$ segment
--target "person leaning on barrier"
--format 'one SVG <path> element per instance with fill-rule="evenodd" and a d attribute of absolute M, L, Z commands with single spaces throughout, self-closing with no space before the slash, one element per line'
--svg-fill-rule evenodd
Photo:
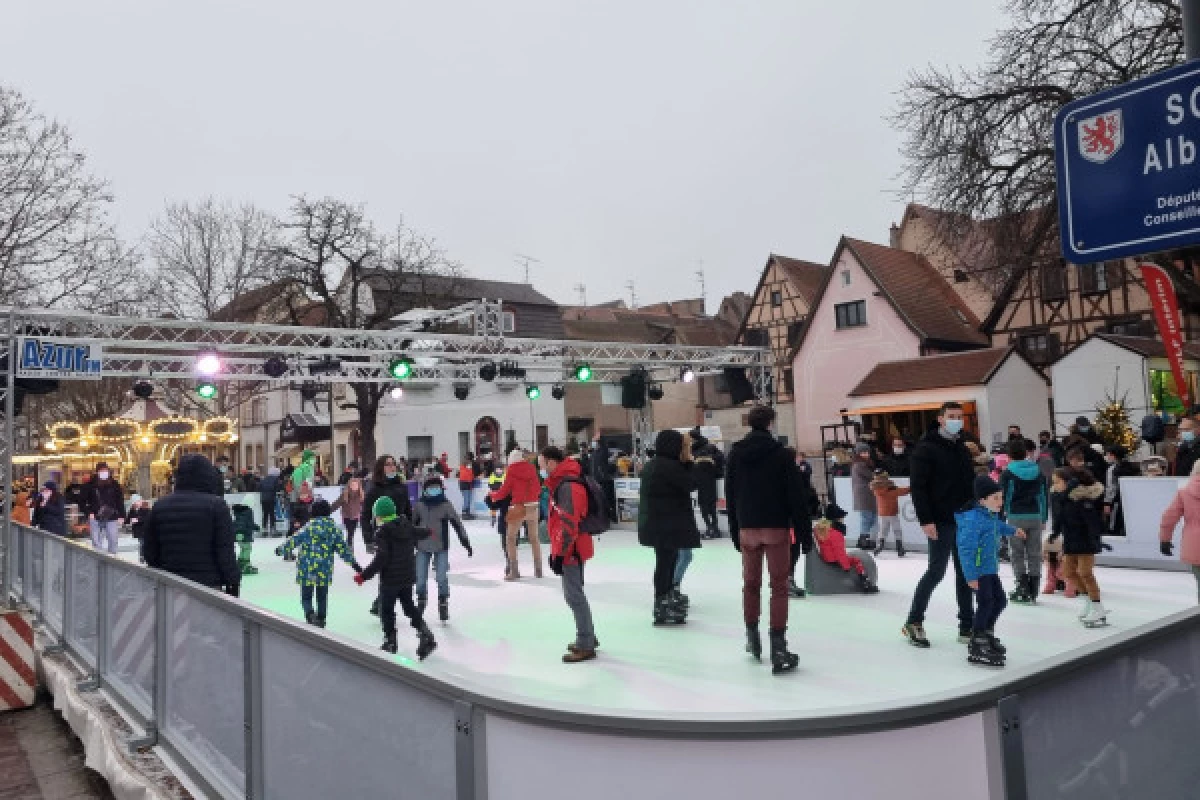
<path fill-rule="evenodd" d="M 239 594 L 241 576 L 235 556 L 232 515 L 224 500 L 221 476 L 205 456 L 197 454 L 182 456 L 175 474 L 174 491 L 156 502 L 151 509 L 143 544 L 143 555 L 148 566 L 163 570 L 211 588 L 222 590 L 235 597 Z"/>

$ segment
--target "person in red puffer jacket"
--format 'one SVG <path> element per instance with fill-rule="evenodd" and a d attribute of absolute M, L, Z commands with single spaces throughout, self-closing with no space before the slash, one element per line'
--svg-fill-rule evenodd
<path fill-rule="evenodd" d="M 590 606 L 584 593 L 584 564 L 594 556 L 594 544 L 592 535 L 579 530 L 579 524 L 588 512 L 588 492 L 581 478 L 582 470 L 579 462 L 565 457 L 561 449 L 551 445 L 542 451 L 538 462 L 548 475 L 547 485 L 551 498 L 548 531 L 551 543 L 550 569 L 562 578 L 564 597 L 575 616 L 577 632 L 575 641 L 567 646 L 567 652 L 563 657 L 564 663 L 576 663 L 596 658 L 598 642 L 595 636 Z"/>
<path fill-rule="evenodd" d="M 537 470 L 532 463 L 526 460 L 524 452 L 518 448 L 510 453 L 504 481 L 499 489 L 491 493 L 492 501 L 498 502 L 508 499 L 512 502 L 507 514 L 506 549 L 510 567 L 505 577 L 506 582 L 520 579 L 517 563 L 517 540 L 522 522 L 526 522 L 528 535 L 533 552 L 535 577 L 542 578 L 541 546 L 537 534 L 541 485 Z"/>

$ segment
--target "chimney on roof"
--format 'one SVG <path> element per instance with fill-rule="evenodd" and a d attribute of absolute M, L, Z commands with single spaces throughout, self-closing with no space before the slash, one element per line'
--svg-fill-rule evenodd
<path fill-rule="evenodd" d="M 889 243 L 891 247 L 899 249 L 900 245 L 900 229 L 897 224 L 893 223 L 890 228 L 889 235 Z"/>

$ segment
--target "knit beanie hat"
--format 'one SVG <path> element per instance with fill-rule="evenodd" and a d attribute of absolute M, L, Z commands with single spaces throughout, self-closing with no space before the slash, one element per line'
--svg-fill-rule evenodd
<path fill-rule="evenodd" d="M 332 509 L 330 503 L 325 498 L 316 498 L 311 505 L 311 515 L 313 518 L 322 517 L 329 517 L 332 513 Z"/>
<path fill-rule="evenodd" d="M 378 498 L 374 504 L 372 511 L 373 516 L 378 519 L 388 520 L 397 516 L 397 510 L 394 501 L 389 497 L 385 495 Z"/>
<path fill-rule="evenodd" d="M 975 478 L 974 485 L 974 492 L 976 500 L 982 500 L 987 497 L 1002 491 L 1001 486 L 988 475 L 980 475 Z"/>

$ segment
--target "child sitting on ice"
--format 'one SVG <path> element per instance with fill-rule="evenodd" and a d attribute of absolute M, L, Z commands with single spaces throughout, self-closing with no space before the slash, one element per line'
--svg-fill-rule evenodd
<path fill-rule="evenodd" d="M 294 536 L 290 538 L 276 550 L 277 554 L 288 556 L 295 550 L 299 550 L 296 581 L 301 587 L 301 599 L 307 622 L 318 627 L 325 627 L 328 601 L 328 590 L 332 580 L 334 555 L 339 556 L 359 574 L 362 570 L 355 560 L 338 525 L 330 517 L 332 512 L 329 502 L 319 498 L 311 507 L 312 519 Z M 314 594 L 316 598 L 316 608 L 312 607 Z"/>
<path fill-rule="evenodd" d="M 858 573 L 860 588 L 864 593 L 876 593 L 880 590 L 867 576 L 862 560 L 848 555 L 845 545 L 844 525 L 838 528 L 840 522 L 823 518 L 814 524 L 813 534 L 816 539 L 819 555 L 824 562 L 839 566 L 848 573 L 852 568 Z"/>

